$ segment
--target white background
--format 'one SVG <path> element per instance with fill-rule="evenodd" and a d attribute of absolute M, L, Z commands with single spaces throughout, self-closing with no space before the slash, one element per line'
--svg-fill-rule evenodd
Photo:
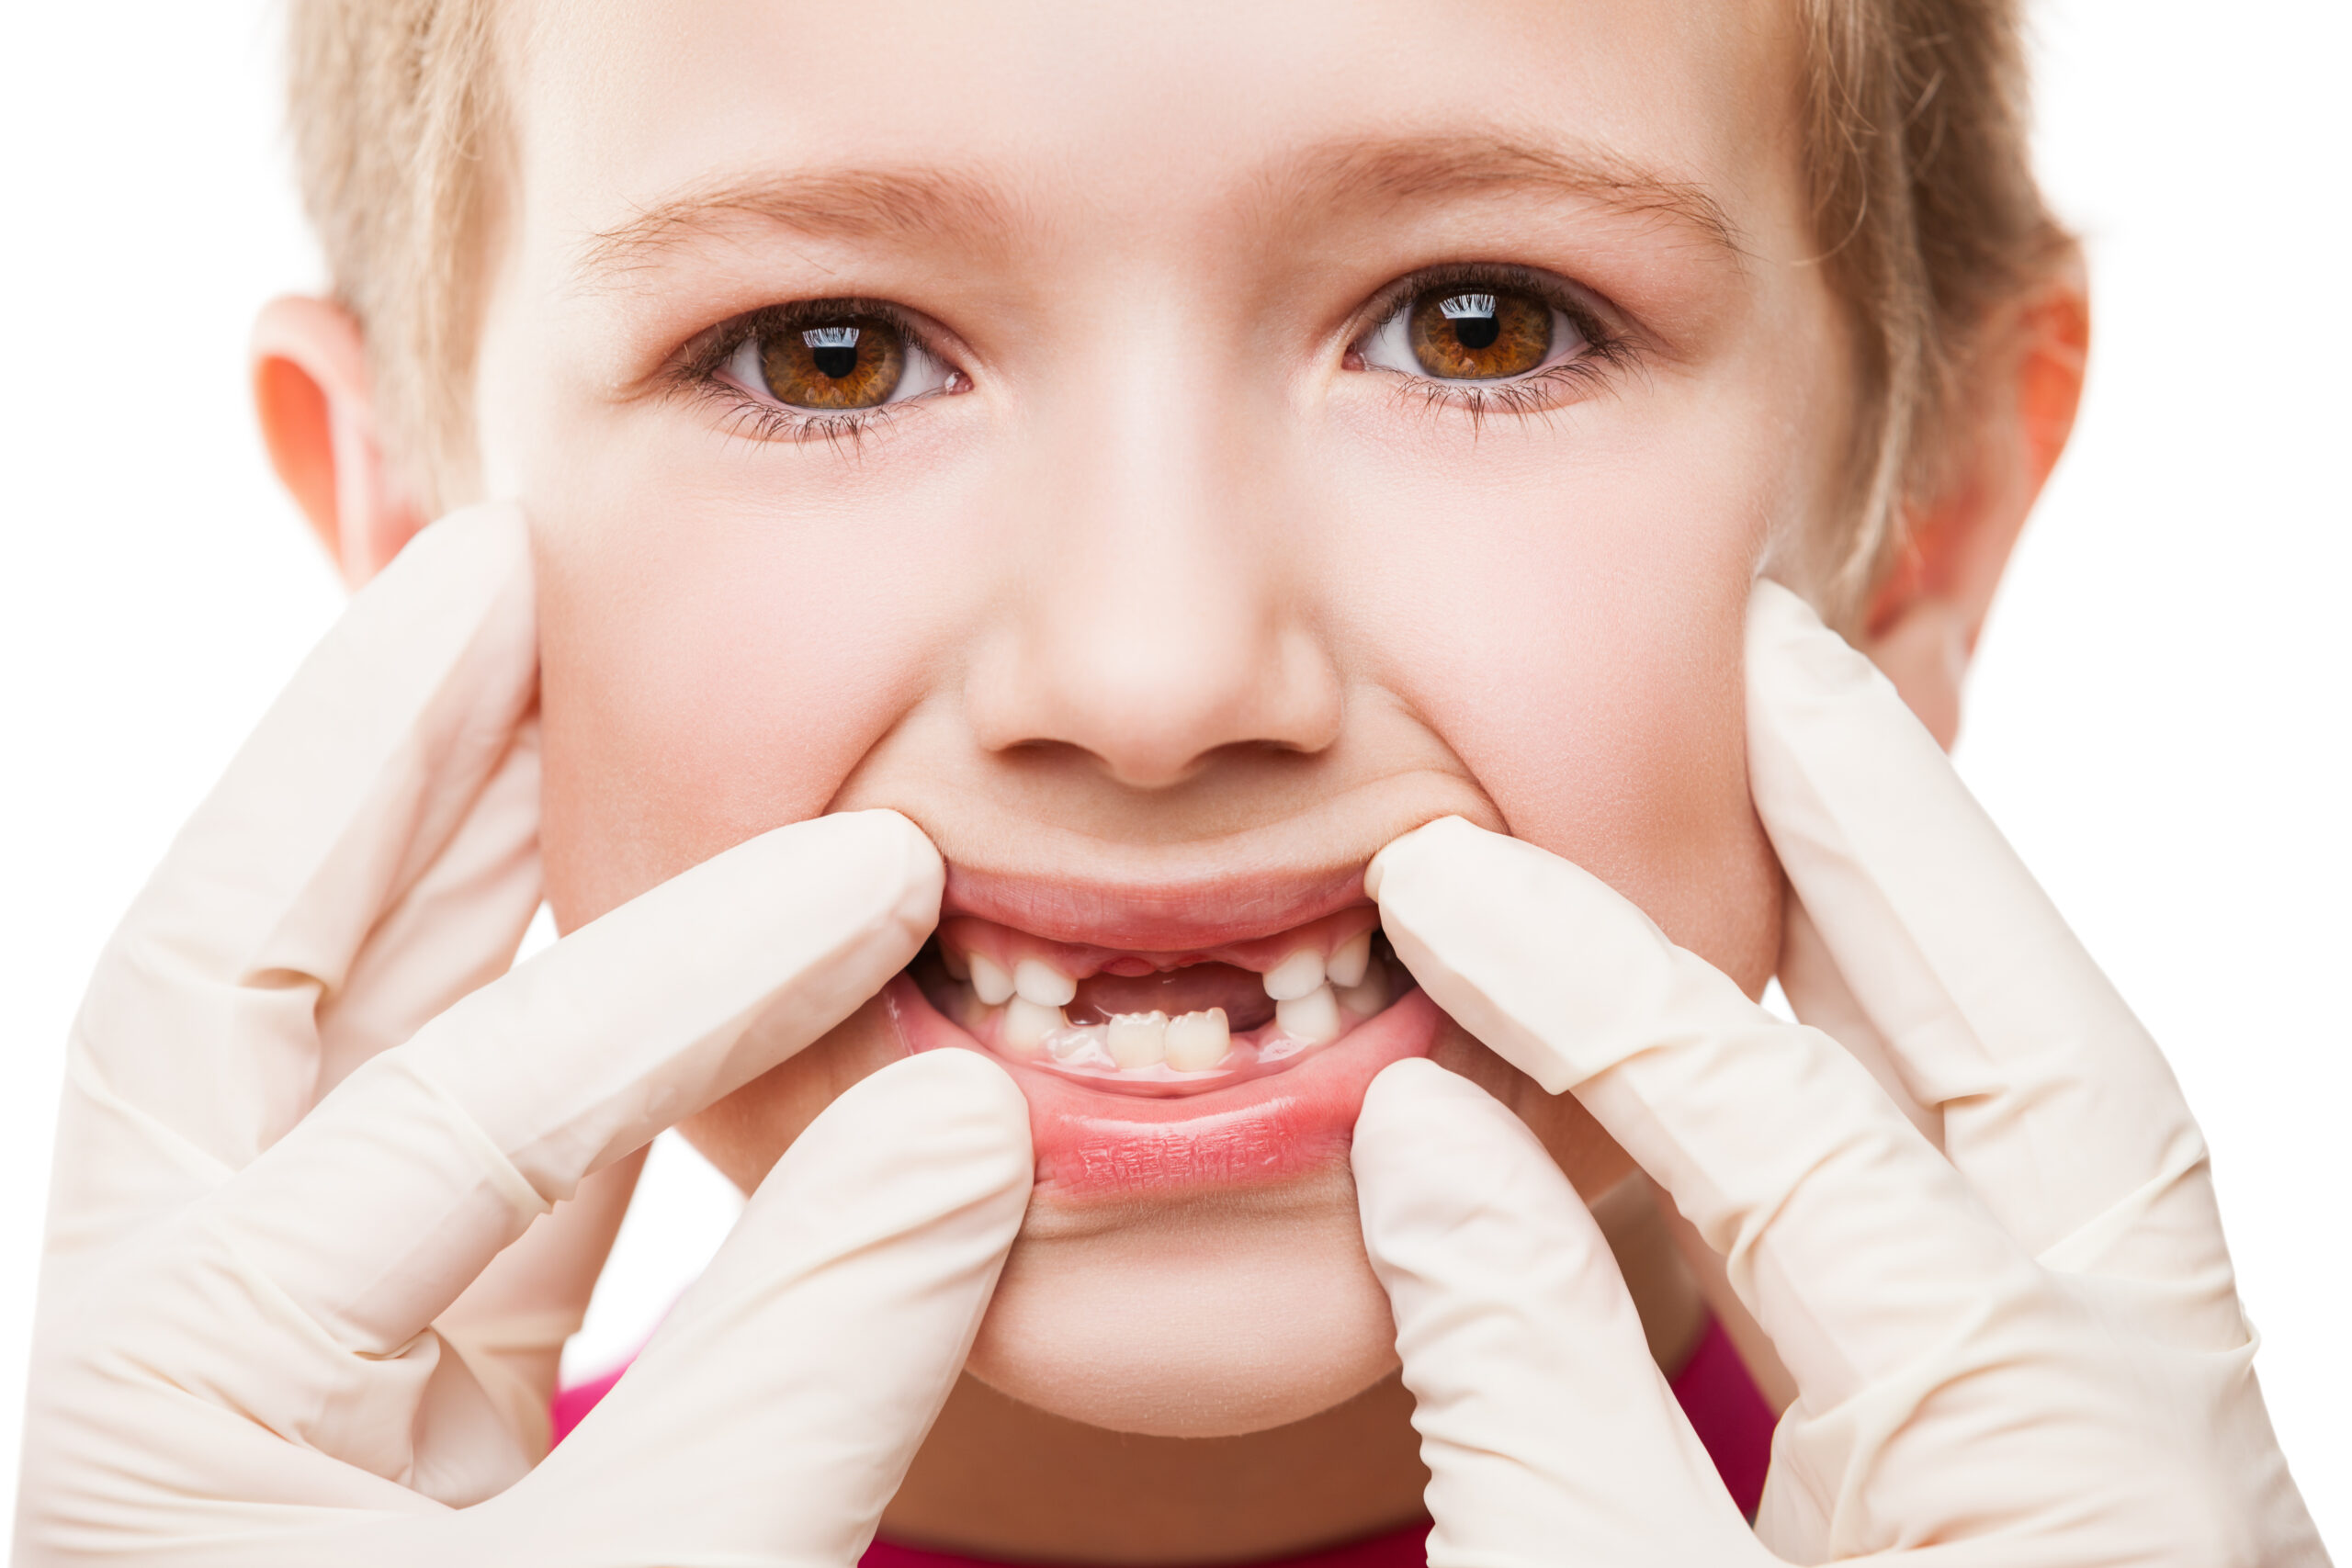
<path fill-rule="evenodd" d="M 2352 1542 L 2352 1336 L 2346 1333 L 2352 1032 L 2332 982 L 2350 976 L 2346 718 L 2352 356 L 2342 61 L 2352 55 L 2352 12 L 2330 0 L 2054 0 L 2041 6 L 2042 167 L 2061 209 L 2089 239 L 2098 323 L 2090 388 L 2075 444 L 2025 540 L 1984 645 L 1960 757 L 1967 775 L 2168 1050 L 2207 1130 L 2247 1304 L 2267 1337 L 2259 1363 L 2279 1431 L 2326 1535 Z M 0 1486 L 13 1485 L 24 1350 L 62 1037 L 93 955 L 174 830 L 336 607 L 340 592 L 266 468 L 243 399 L 243 334 L 264 298 L 321 280 L 284 169 L 271 18 L 257 4 L 21 5 L 0 30 L 0 344 L 12 368 L 0 380 Z M 663 1221 L 632 1218 L 617 1292 L 600 1298 L 582 1367 L 627 1351 L 730 1220 L 731 1201 L 682 1147 L 663 1148 L 650 1181 Z"/>

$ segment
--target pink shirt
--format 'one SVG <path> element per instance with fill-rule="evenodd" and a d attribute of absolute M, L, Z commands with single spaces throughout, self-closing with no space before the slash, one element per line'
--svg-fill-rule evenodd
<path fill-rule="evenodd" d="M 1670 1386 L 1736 1504 L 1752 1518 L 1759 1501 L 1775 1420 L 1720 1325 L 1711 1321 L 1692 1358 Z M 1425 1524 L 1267 1564 L 1261 1568 L 1425 1568 Z M 982 1560 L 909 1547 L 876 1539 L 864 1555 L 860 1568 L 1006 1568 Z M 618 1381 L 626 1367 L 594 1382 L 559 1392 L 551 1407 L 555 1440 L 560 1442 Z"/>

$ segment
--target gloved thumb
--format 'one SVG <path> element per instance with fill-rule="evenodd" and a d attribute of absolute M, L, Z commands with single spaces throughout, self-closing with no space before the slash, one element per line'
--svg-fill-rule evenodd
<path fill-rule="evenodd" d="M 1649 1355 L 1639 1318 L 1598 1226 L 1535 1137 L 1501 1105 L 1468 1081 L 1418 1058 L 1391 1065 L 1370 1086 L 1355 1132 L 1352 1159 L 1364 1237 L 1373 1269 L 1389 1295 L 1430 1483 L 1430 1568 L 1544 1568 L 1562 1560 L 1677 1565 L 1768 1562 Z"/>
<path fill-rule="evenodd" d="M 519 1531 L 503 1561 L 854 1564 L 960 1371 L 1029 1198 L 1032 1161 L 1025 1102 L 1006 1074 L 975 1053 L 944 1049 L 899 1062 L 849 1089 L 802 1134 L 759 1188 L 726 1247 L 615 1389 L 536 1472 L 489 1507 L 511 1510 Z"/>

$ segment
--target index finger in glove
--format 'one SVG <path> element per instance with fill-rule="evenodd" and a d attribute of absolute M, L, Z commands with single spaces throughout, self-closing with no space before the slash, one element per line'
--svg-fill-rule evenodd
<path fill-rule="evenodd" d="M 1535 846 L 1446 818 L 1394 840 L 1374 858 L 1365 882 L 1400 960 L 1453 1020 L 1552 1094 L 1573 1091 L 1604 1128 L 1664 1187 L 1713 1249 L 1814 1406 L 1827 1404 L 1951 1342 L 1985 1313 L 2023 1306 L 2039 1291 L 2039 1275 L 1948 1164 L 1887 1100 L 1863 1068 L 1824 1033 L 1772 1019 L 1705 961 L 1677 947 L 1634 907 L 1583 870 Z"/>
<path fill-rule="evenodd" d="M 2220 1242 L 2200 1136 L 2163 1055 L 1887 680 L 1783 587 L 1759 581 L 1751 601 L 1747 644 L 1750 784 L 1756 806 L 1796 893 L 1913 1098 L 1941 1112 L 1944 1149 L 2024 1247 L 2053 1266 L 2163 1278 L 2214 1264 Z"/>
<path fill-rule="evenodd" d="M 395 1038 L 504 967 L 537 899 L 536 751 L 518 732 L 536 697 L 535 623 L 525 525 L 511 507 L 481 507 L 429 526 L 356 601 L 277 701 L 181 833 L 103 953 L 74 1029 L 51 1231 L 51 1252 L 89 1253 L 157 1212 L 217 1186 L 295 1124 L 319 1093 L 321 1010 L 345 1000 L 368 943 L 401 949 L 398 975 L 378 975 L 372 989 L 401 993 L 404 1021 L 359 1032 Z M 387 914 L 425 883 L 431 908 L 407 919 Z M 486 796 L 496 808 L 472 821 Z"/>
<path fill-rule="evenodd" d="M 1367 1254 L 1393 1307 L 1403 1369 L 1431 1480 L 1426 1495 L 1435 1524 L 1428 1547 L 1432 1567 L 1555 1563 L 1570 1542 L 1577 1558 L 1608 1564 L 1768 1562 L 1652 1360 L 1639 1319 L 1600 1230 L 1548 1155 L 1523 1124 L 1476 1086 L 1423 1059 L 1387 1066 L 1370 1085 L 1353 1135 L 1351 1159 Z"/>
<path fill-rule="evenodd" d="M 619 908 L 450 1010 L 411 1042 L 364 1066 L 229 1186 L 190 1212 L 175 1278 L 232 1275 L 244 1285 L 193 1292 L 175 1316 L 194 1317 L 198 1296 L 235 1320 L 173 1332 L 209 1364 L 169 1370 L 181 1387 L 209 1386 L 265 1426 L 325 1449 L 382 1434 L 403 1442 L 412 1424 L 390 1408 L 356 1419 L 367 1402 L 413 1400 L 416 1389 L 396 1366 L 423 1329 L 531 1220 L 595 1171 L 801 1048 L 852 1012 L 910 959 L 935 921 L 944 873 L 935 849 L 898 813 L 872 811 L 808 820 L 745 842 Z M 403 1472 L 407 1454 L 342 1455 L 388 1476 Z"/>

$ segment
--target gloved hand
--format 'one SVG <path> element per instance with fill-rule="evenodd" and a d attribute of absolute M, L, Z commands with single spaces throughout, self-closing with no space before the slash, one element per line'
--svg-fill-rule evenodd
<path fill-rule="evenodd" d="M 1751 603 L 1747 646 L 1752 793 L 1777 852 L 1850 995 L 1792 994 L 1792 1005 L 1868 1021 L 1888 1066 L 1941 1138 L 1924 1137 L 1852 1055 L 1819 1030 L 1779 1022 L 1595 878 L 1540 849 L 1447 818 L 1405 836 L 1377 856 L 1366 879 L 1398 955 L 1449 1014 L 1551 1093 L 1573 1092 L 1726 1259 L 1731 1280 L 1795 1378 L 1754 1532 L 1742 1521 L 1646 1352 L 1640 1325 L 1598 1229 L 1533 1138 L 1492 1099 L 1422 1060 L 1396 1064 L 1373 1084 L 1352 1155 L 1369 1255 L 1391 1298 L 1431 1483 L 1431 1564 L 1751 1564 L 1889 1558 L 1942 1564 L 2297 1564 L 2326 1562 L 2262 1404 L 2198 1131 L 2160 1055 L 1885 681 L 1785 590 L 1763 583 Z"/>
<path fill-rule="evenodd" d="M 972 1053 L 941 1052 L 892 1066 L 837 1100 L 776 1166 L 720 1255 L 612 1394 L 544 1464 L 504 1393 L 432 1325 L 535 1218 L 671 1123 L 777 1063 L 847 1015 L 911 956 L 935 921 L 943 866 L 926 838 L 894 812 L 825 817 L 758 837 L 642 896 L 493 983 L 537 899 L 533 599 L 521 519 L 493 507 L 437 523 L 352 604 L 186 829 L 102 958 L 73 1036 L 28 1405 L 17 1561 L 190 1564 L 852 1563 L 958 1372 L 1026 1202 L 1031 1163 L 1024 1103 L 1006 1076 Z"/>

